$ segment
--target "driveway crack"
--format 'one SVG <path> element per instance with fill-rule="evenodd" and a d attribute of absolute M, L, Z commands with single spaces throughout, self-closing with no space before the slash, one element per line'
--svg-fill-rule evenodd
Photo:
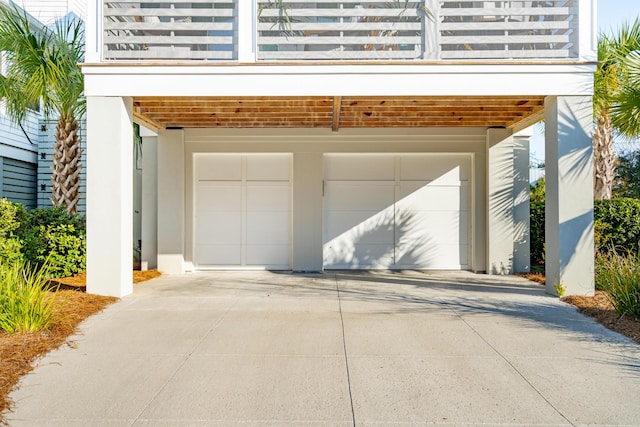
<path fill-rule="evenodd" d="M 341 303 L 341 297 L 338 278 L 334 276 L 336 287 L 341 324 L 342 337 L 343 345 L 343 350 L 345 362 L 348 388 L 351 411 L 352 419 L 352 425 L 355 427 L 356 424 L 354 407 L 353 403 L 352 390 L 350 378 L 349 364 L 348 355 L 346 347 L 346 343 L 343 313 Z"/>

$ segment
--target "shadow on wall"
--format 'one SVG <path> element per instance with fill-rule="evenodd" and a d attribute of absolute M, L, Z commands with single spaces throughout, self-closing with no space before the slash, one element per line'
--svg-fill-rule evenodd
<path fill-rule="evenodd" d="M 558 148 L 559 163 L 564 165 L 569 164 L 570 168 L 562 168 L 568 171 L 562 178 L 566 183 L 580 183 L 585 180 L 593 180 L 593 158 L 592 135 L 585 133 L 585 126 L 577 126 L 581 117 L 591 120 L 591 113 L 578 115 L 572 110 L 570 114 L 561 114 L 559 118 L 559 138 L 562 142 Z M 571 265 L 576 255 L 589 247 L 593 251 L 594 244 L 593 239 L 594 224 L 593 203 L 593 196 L 589 195 L 588 199 L 589 206 L 585 205 L 581 212 L 565 220 L 560 224 L 564 230 L 560 247 L 559 259 L 561 268 L 560 275 L 563 276 L 567 267 Z M 571 208 L 573 212 L 580 211 L 580 205 L 583 201 L 585 194 L 576 200 L 577 207 Z M 577 108 L 587 109 L 592 107 L 587 102 Z M 588 258 L 593 259 L 593 254 Z M 573 194 L 570 190 L 568 194 Z"/>
<path fill-rule="evenodd" d="M 353 197 L 365 198 L 360 209 L 339 207 L 328 212 L 325 234 L 324 255 L 324 264 L 326 268 L 351 269 L 457 269 L 466 267 L 469 261 L 469 245 L 468 238 L 469 224 L 467 183 L 452 183 L 452 177 L 460 181 L 460 166 L 438 170 L 439 177 L 431 181 L 403 181 L 394 188 L 394 182 L 381 184 L 376 187 L 370 183 L 355 184 L 350 190 L 359 193 Z"/>

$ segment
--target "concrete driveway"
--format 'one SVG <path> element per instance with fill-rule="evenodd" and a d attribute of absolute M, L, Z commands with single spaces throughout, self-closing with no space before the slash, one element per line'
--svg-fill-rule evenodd
<path fill-rule="evenodd" d="M 136 286 L 134 293 L 83 324 L 81 333 L 68 344 L 44 358 L 13 395 L 16 410 L 7 416 L 11 425 L 85 426 L 312 425 L 640 425 L 640 347 L 577 313 L 574 308 L 544 294 L 543 288 L 524 279 L 457 273 L 360 273 L 340 272 L 305 276 L 264 272 L 213 272 L 161 278 Z"/>

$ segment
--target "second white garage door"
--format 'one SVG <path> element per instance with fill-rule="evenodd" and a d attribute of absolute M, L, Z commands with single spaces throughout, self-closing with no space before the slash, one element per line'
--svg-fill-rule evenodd
<path fill-rule="evenodd" d="M 468 269 L 470 250 L 469 177 L 471 166 L 471 155 L 434 155 L 430 154 L 380 155 L 335 154 L 325 156 L 324 241 L 324 268 L 332 269 Z"/>
<path fill-rule="evenodd" d="M 291 154 L 255 154 L 250 155 L 222 154 L 200 154 L 195 156 L 195 219 L 194 223 L 195 263 L 197 268 L 241 268 L 290 269 L 291 189 Z"/>

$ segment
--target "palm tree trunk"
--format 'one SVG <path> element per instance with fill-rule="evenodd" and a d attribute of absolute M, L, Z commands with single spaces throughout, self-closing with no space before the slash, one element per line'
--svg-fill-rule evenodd
<path fill-rule="evenodd" d="M 594 196 L 596 200 L 607 199 L 612 199 L 612 193 L 613 183 L 615 176 L 615 154 L 613 148 L 613 127 L 611 117 L 608 112 L 601 112 L 598 116 L 593 142 L 594 146 L 594 171 L 595 175 L 594 184 Z"/>
<path fill-rule="evenodd" d="M 76 213 L 79 200 L 80 176 L 81 166 L 79 162 L 81 154 L 80 145 L 79 126 L 77 120 L 72 116 L 61 116 L 57 123 L 56 132 L 56 140 L 54 148 L 53 171 L 52 179 L 53 183 L 52 196 L 52 201 L 54 206 L 65 206 L 68 213 Z"/>

